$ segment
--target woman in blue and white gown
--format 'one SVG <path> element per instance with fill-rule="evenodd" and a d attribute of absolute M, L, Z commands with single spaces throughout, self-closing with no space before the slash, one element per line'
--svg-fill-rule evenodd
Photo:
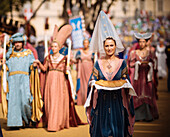
<path fill-rule="evenodd" d="M 90 125 L 90 133 L 91 137 L 110 137 L 108 136 L 117 137 L 123 137 L 132 136 L 133 132 L 134 120 L 135 122 L 134 113 L 133 100 L 132 96 L 136 96 L 135 92 L 129 81 L 129 77 L 127 71 L 127 66 L 125 60 L 119 58 L 115 55 L 124 49 L 120 42 L 119 38 L 115 37 L 115 32 L 113 35 L 109 34 L 104 36 L 102 44 L 105 55 L 96 61 L 89 81 L 87 99 L 85 105 L 87 117 L 88 121 Z M 101 11 L 97 22 L 95 27 L 99 28 L 101 24 L 105 24 L 110 25 L 110 21 L 104 12 Z M 90 46 L 100 45 L 96 39 L 101 39 L 95 37 L 96 32 L 96 28 L 93 33 L 92 41 Z M 113 26 L 109 26 L 111 27 L 105 30 L 107 28 L 102 28 L 104 32 L 108 31 L 113 30 Z M 98 51 L 99 53 L 102 50 Z M 92 44 L 97 43 L 94 45 Z M 95 49 L 95 47 L 92 48 Z"/>

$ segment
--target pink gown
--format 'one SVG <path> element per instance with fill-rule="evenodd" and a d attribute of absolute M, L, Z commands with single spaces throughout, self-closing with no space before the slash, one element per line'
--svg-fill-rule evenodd
<path fill-rule="evenodd" d="M 44 115 L 42 120 L 47 126 L 47 130 L 50 131 L 58 131 L 64 129 L 62 128 L 77 127 L 78 125 L 82 125 L 84 124 L 80 119 L 75 109 L 75 105 L 73 100 L 72 98 L 69 81 L 67 80 L 65 75 L 66 61 L 66 57 L 62 55 L 60 55 L 60 59 L 58 63 L 52 61 L 51 55 L 49 55 L 45 58 L 44 65 L 48 69 L 46 70 L 46 74 L 42 73 L 40 74 L 41 86 L 41 91 L 44 102 Z"/>
<path fill-rule="evenodd" d="M 87 91 L 88 81 L 92 72 L 93 64 L 92 57 L 93 59 L 92 52 L 89 51 L 86 55 L 82 50 L 77 52 L 79 53 L 76 56 L 77 61 L 78 59 L 78 74 L 77 79 L 80 80 L 80 83 L 77 82 L 77 88 L 79 83 L 80 84 L 80 88 L 78 90 L 78 88 L 76 89 L 77 93 L 77 105 L 84 105 L 85 102 L 87 97 Z"/>
<path fill-rule="evenodd" d="M 64 128 L 69 128 L 69 97 L 68 88 L 64 72 L 65 70 L 65 57 L 63 56 L 61 60 L 58 64 L 51 63 L 51 60 L 47 60 L 44 64 L 48 66 L 48 73 L 46 77 L 46 82 L 45 87 L 44 98 L 45 114 L 47 121 L 47 130 L 50 131 L 58 131 Z"/>

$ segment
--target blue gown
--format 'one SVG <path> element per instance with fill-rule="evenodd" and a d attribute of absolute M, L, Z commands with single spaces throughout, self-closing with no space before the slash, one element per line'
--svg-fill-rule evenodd
<path fill-rule="evenodd" d="M 23 126 L 23 119 L 27 124 L 29 123 L 29 119 L 31 119 L 31 106 L 32 96 L 30 92 L 30 81 L 29 77 L 30 71 L 30 67 L 33 63 L 35 59 L 32 52 L 30 50 L 24 49 L 20 52 L 14 52 L 15 53 L 21 53 L 21 52 L 26 53 L 22 55 L 24 56 L 18 56 L 20 57 L 15 56 L 11 56 L 12 54 L 12 48 L 10 48 L 7 53 L 7 59 L 6 63 L 8 67 L 7 79 L 8 83 L 9 91 L 7 95 L 8 105 L 7 125 L 7 126 L 12 127 L 18 127 Z M 24 74 L 20 73 L 22 72 L 26 73 Z M 15 72 L 14 73 L 14 74 L 11 73 Z"/>
<path fill-rule="evenodd" d="M 117 90 L 111 91 L 102 90 L 98 90 L 98 93 L 97 104 L 95 108 L 95 110 L 92 106 L 91 113 L 91 117 L 92 119 L 90 127 L 90 133 L 91 137 L 125 137 L 129 135 L 128 128 L 129 125 L 128 112 L 127 110 L 123 105 L 121 90 L 121 89 Z M 98 80 L 107 80 L 103 74 L 101 69 L 100 69 L 98 61 L 95 64 L 90 80 L 93 79 L 97 81 Z M 112 80 L 119 80 L 122 78 L 123 80 L 122 76 L 127 73 L 126 68 L 126 64 L 125 60 L 124 60 L 120 68 Z M 132 116 L 134 116 L 134 110 L 132 97 L 130 100 L 129 107 L 131 111 L 130 111 Z M 89 95 L 90 88 L 89 86 L 88 93 Z M 128 73 L 126 76 L 127 76 L 128 79 Z"/>
<path fill-rule="evenodd" d="M 1 124 L 0 126 L 0 137 L 3 137 L 2 129 L 1 128 Z"/>

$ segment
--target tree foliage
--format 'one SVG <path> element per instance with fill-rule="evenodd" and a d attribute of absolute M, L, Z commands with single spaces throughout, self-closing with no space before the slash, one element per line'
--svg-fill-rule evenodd
<path fill-rule="evenodd" d="M 86 6 L 88 5 L 88 0 L 84 0 L 84 2 L 81 1 L 83 0 L 76 0 L 76 5 L 77 3 L 79 4 L 79 8 L 83 13 L 85 20 L 86 29 L 91 33 L 92 33 L 93 29 L 94 28 L 90 26 L 94 26 L 95 23 L 98 15 L 100 11 L 104 8 L 105 8 L 105 10 L 106 14 L 109 10 L 111 6 L 115 0 L 111 0 L 109 3 L 107 0 L 97 0 L 93 3 L 92 3 L 90 7 Z M 62 17 L 64 17 L 68 22 L 69 17 L 67 13 L 68 8 L 71 8 L 70 9 L 71 11 L 74 5 L 72 4 L 72 0 L 64 0 L 63 8 L 63 12 Z M 104 4 L 105 2 L 105 6 Z M 69 4 L 69 7 L 68 6 Z"/>

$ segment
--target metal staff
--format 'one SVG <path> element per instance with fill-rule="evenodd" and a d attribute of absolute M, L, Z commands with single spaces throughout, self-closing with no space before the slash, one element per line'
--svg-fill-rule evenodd
<path fill-rule="evenodd" d="M 95 63 L 98 59 L 97 52 L 95 52 L 94 57 L 94 65 Z"/>
<path fill-rule="evenodd" d="M 71 90 L 72 94 L 72 98 L 75 99 L 76 93 L 74 89 L 74 87 L 71 74 L 69 70 L 67 70 L 66 73 L 68 75 L 68 79 L 70 83 Z M 71 40 L 69 39 L 68 38 L 66 42 L 68 43 L 68 50 L 67 63 L 67 68 L 68 68 L 70 64 L 70 60 L 71 48 Z"/>
<path fill-rule="evenodd" d="M 71 40 L 69 39 L 67 39 L 68 47 L 68 51 L 67 62 L 67 66 L 68 68 L 70 63 L 70 59 L 71 47 Z M 68 74 L 69 71 L 67 70 L 66 74 Z"/>
<path fill-rule="evenodd" d="M 47 35 L 45 35 L 45 50 L 44 59 L 48 54 L 48 44 Z"/>
<path fill-rule="evenodd" d="M 7 81 L 6 74 L 6 64 L 4 62 L 3 66 L 3 88 L 4 92 L 7 92 L 7 86 L 6 79 Z M 6 34 L 4 34 L 4 44 L 3 57 L 3 62 L 5 61 L 6 57 Z"/>

